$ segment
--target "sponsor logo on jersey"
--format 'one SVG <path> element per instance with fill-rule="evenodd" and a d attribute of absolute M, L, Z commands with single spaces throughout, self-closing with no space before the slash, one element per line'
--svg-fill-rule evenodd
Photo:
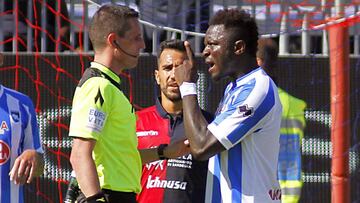
<path fill-rule="evenodd" d="M 272 200 L 281 200 L 281 189 L 270 189 L 268 192 L 269 195 Z"/>
<path fill-rule="evenodd" d="M 239 111 L 239 114 L 242 114 L 242 117 L 246 117 L 251 116 L 254 114 L 254 111 L 252 107 L 248 107 L 247 103 L 246 105 L 243 105 L 238 107 Z"/>
<path fill-rule="evenodd" d="M 101 132 L 104 126 L 106 118 L 106 114 L 96 109 L 92 108 L 91 107 L 89 111 L 88 118 L 87 127 L 97 132 Z"/>
<path fill-rule="evenodd" d="M 186 188 L 187 182 L 178 181 L 172 180 L 160 180 L 160 177 L 156 176 L 152 179 L 152 176 L 150 175 L 149 174 L 146 187 L 147 189 L 152 188 L 164 188 L 182 190 L 186 190 Z"/>
<path fill-rule="evenodd" d="M 17 111 L 11 111 L 11 113 L 10 114 L 14 122 L 19 122 L 20 118 L 20 113 Z"/>
<path fill-rule="evenodd" d="M 167 166 L 169 167 L 186 168 L 191 169 L 192 167 L 192 156 L 193 155 L 189 154 L 187 155 L 186 155 L 179 157 L 176 159 L 169 159 L 168 162 Z"/>
<path fill-rule="evenodd" d="M 159 134 L 159 132 L 154 130 L 151 130 L 147 131 L 140 131 L 136 132 L 137 136 L 137 137 L 152 136 L 158 136 Z"/>
<path fill-rule="evenodd" d="M 2 121 L 1 123 L 0 130 L 0 134 L 4 134 L 6 130 L 7 132 L 9 129 L 7 124 L 6 121 Z"/>
<path fill-rule="evenodd" d="M 154 167 L 155 171 L 157 169 L 164 170 L 164 166 L 165 160 L 157 160 L 159 161 L 154 161 L 146 164 L 146 169 L 149 170 L 150 170 L 151 167 Z"/>
<path fill-rule="evenodd" d="M 7 143 L 3 142 L 5 141 L 0 140 L 0 165 L 6 164 L 10 157 L 10 148 Z"/>

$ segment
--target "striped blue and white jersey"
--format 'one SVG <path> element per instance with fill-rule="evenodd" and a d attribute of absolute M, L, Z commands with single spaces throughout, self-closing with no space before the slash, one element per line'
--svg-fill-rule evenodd
<path fill-rule="evenodd" d="M 206 202 L 221 203 L 219 202 L 230 203 L 237 202 L 246 203 L 253 203 L 280 202 L 281 192 L 279 184 L 277 180 L 277 164 L 278 160 L 280 128 L 282 109 L 278 94 L 277 87 L 263 69 L 259 67 L 251 72 L 237 79 L 236 82 L 231 83 L 226 87 L 223 99 L 218 108 L 214 121 L 208 125 L 208 129 L 219 141 L 226 149 L 226 150 L 210 158 L 208 168 L 208 174 L 206 194 Z"/>
<path fill-rule="evenodd" d="M 0 85 L 0 172 L 1 176 L 0 195 L 0 203 L 24 203 L 23 192 L 23 187 L 10 182 L 9 173 L 17 157 L 25 150 L 30 149 L 34 149 L 39 152 L 43 153 L 40 140 L 35 111 L 32 102 L 28 96 Z"/>

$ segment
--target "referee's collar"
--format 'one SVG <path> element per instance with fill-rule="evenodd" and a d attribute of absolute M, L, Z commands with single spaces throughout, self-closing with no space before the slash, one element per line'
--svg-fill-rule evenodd
<path fill-rule="evenodd" d="M 105 66 L 104 65 L 94 61 L 92 62 L 91 63 L 91 67 L 94 68 L 98 69 L 99 70 L 104 73 L 110 77 L 115 81 L 118 83 L 120 83 L 121 82 L 120 77 L 109 68 Z"/>

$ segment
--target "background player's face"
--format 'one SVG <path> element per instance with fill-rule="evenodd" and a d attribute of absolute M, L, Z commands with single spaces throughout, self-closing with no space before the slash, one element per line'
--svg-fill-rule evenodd
<path fill-rule="evenodd" d="M 174 75 L 174 68 L 182 64 L 183 62 L 186 58 L 186 53 L 173 49 L 164 49 L 159 58 L 158 66 L 158 70 L 155 70 L 155 78 L 156 80 L 158 85 L 160 86 L 161 94 L 173 102 L 181 100 L 181 96 L 180 94 L 179 87 L 176 82 Z"/>
<path fill-rule="evenodd" d="M 226 50 L 228 46 L 227 47 L 227 42 L 226 38 L 225 29 L 224 25 L 213 25 L 208 28 L 208 29 L 205 36 L 204 43 L 205 47 L 203 51 L 203 55 L 205 59 L 205 63 L 206 63 L 211 66 L 208 70 L 208 71 L 213 79 L 214 80 L 216 81 L 227 75 L 227 69 L 226 64 L 229 59 L 226 55 L 229 51 Z"/>

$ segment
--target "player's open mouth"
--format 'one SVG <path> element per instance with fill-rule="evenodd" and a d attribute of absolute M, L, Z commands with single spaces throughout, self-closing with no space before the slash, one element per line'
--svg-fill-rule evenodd
<path fill-rule="evenodd" d="M 213 72 L 215 65 L 216 64 L 210 61 L 206 61 L 206 65 L 207 63 L 210 67 L 208 70 L 209 73 Z"/>

